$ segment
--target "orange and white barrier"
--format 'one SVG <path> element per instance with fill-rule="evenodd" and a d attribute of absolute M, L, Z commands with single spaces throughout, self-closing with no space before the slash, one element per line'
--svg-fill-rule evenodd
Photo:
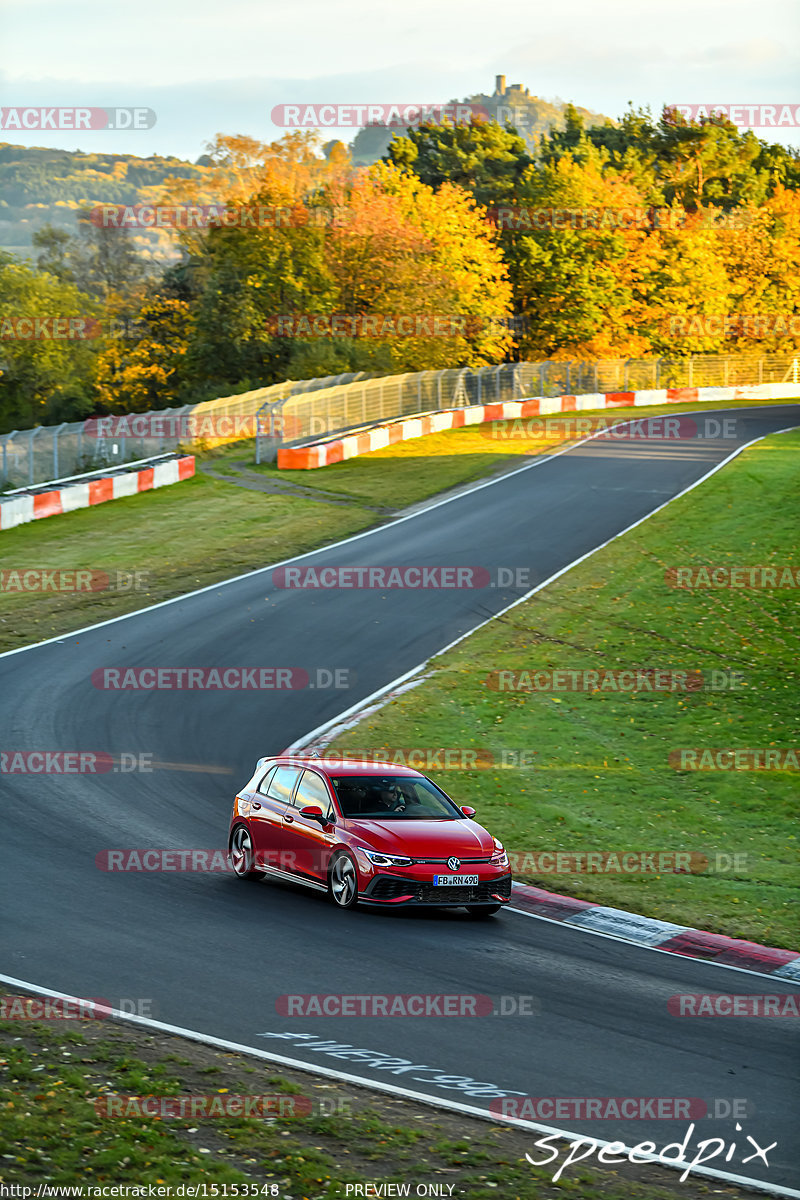
<path fill-rule="evenodd" d="M 399 442 L 468 425 L 497 421 L 580 411 L 703 401 L 733 401 L 741 399 L 789 399 L 797 396 L 800 389 L 797 384 L 780 383 L 737 387 L 680 388 L 531 398 L 517 401 L 464 407 L 377 425 L 328 440 L 317 440 L 300 446 L 279 448 L 277 462 L 278 469 L 313 469 L 330 465 L 384 448 Z"/>
<path fill-rule="evenodd" d="M 33 493 L 4 498 L 0 495 L 0 530 L 6 530 L 21 524 L 166 486 L 189 478 L 195 474 L 195 456 L 185 456 L 135 471 L 106 476 L 82 482 L 66 483 L 56 490 Z"/>

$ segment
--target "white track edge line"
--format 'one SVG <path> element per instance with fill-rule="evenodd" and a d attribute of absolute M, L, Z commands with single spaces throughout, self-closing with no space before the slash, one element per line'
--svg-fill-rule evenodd
<path fill-rule="evenodd" d="M 141 1016 L 110 1009 L 111 1016 L 115 1019 L 176 1035 L 225 1050 L 257 1057 L 315 1075 L 331 1078 L 440 1108 L 476 1117 L 497 1125 L 510 1125 L 574 1142 L 588 1138 L 596 1143 L 596 1148 L 619 1145 L 619 1141 L 607 1141 L 514 1117 L 496 1118 L 487 1110 L 418 1092 L 395 1085 L 363 1078 L 331 1068 L 273 1053 Z M 692 1168 L 692 1173 L 746 1186 L 758 1191 L 800 1200 L 800 1191 L 698 1165 Z M 0 973 L 0 982 L 21 988 L 35 994 L 72 1001 L 86 999 L 54 991 Z M 640 1161 L 654 1163 L 673 1170 L 684 1169 L 691 1164 L 684 1161 L 663 1161 L 656 1155 L 643 1155 Z M 623 1146 L 623 1152 L 632 1148 Z"/>
<path fill-rule="evenodd" d="M 595 438 L 644 418 L 631 418 L 596 432 L 581 440 L 552 453 L 538 456 L 534 461 L 517 469 L 467 487 L 456 494 L 436 501 L 424 507 L 392 521 L 376 525 L 358 533 L 298 555 L 232 577 L 154 604 L 119 615 L 100 622 L 27 645 L 9 650 L 0 653 L 0 659 L 32 650 L 42 646 L 57 643 L 65 643 L 79 635 L 159 609 L 205 593 L 210 592 L 237 582 L 280 567 L 372 535 L 423 515 L 443 505 L 453 502 L 484 488 L 496 485 L 513 476 L 546 464 L 561 456 L 584 445 Z M 757 441 L 773 434 L 769 433 L 761 436 L 746 444 L 717 466 L 723 465 L 743 449 Z M 777 433 L 792 432 L 798 425 L 772 432 Z M 706 411 L 725 411 L 696 409 L 693 415 L 701 415 Z M 740 412 L 749 412 L 750 408 L 730 410 Z M 678 499 L 683 492 L 671 499 Z M 787 401 L 788 405 L 798 401 Z M 583 560 L 578 559 L 574 565 Z"/>

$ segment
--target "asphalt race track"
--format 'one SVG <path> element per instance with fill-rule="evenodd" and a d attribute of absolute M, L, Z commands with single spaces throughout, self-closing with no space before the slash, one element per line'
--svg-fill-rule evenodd
<path fill-rule="evenodd" d="M 693 1143 L 716 1136 L 739 1143 L 729 1162 L 721 1155 L 708 1166 L 789 1188 L 800 1188 L 800 1146 L 795 1125 L 800 1100 L 791 1051 L 792 1019 L 681 1020 L 668 1014 L 667 999 L 677 992 L 795 993 L 790 983 L 671 956 L 507 911 L 488 923 L 471 923 L 464 914 L 337 912 L 315 893 L 274 884 L 246 885 L 227 873 L 107 873 L 96 868 L 95 855 L 107 848 L 224 847 L 232 798 L 260 755 L 275 752 L 398 677 L 544 580 L 684 490 L 747 441 L 800 423 L 800 404 L 710 413 L 735 419 L 736 440 L 596 440 L 395 524 L 301 559 L 304 566 L 425 565 L 531 568 L 524 586 L 443 590 L 291 590 L 275 587 L 267 570 L 60 640 L 0 657 L 0 725 L 3 750 L 100 751 L 152 756 L 156 770 L 94 776 L 3 775 L 1 785 L 6 819 L 0 860 L 4 890 L 1 970 L 11 977 L 78 996 L 152 999 L 151 1015 L 163 1022 L 483 1109 L 495 1095 L 662 1097 L 746 1102 L 749 1115 L 743 1133 L 727 1118 L 699 1120 Z M 531 1016 L 289 1019 L 275 1012 L 278 995 L 315 992 L 534 995 Z M 103 668 L 267 666 L 348 672 L 349 688 L 316 687 L 285 691 L 122 691 L 97 688 L 91 674 Z M 649 1138 L 660 1148 L 685 1136 L 688 1122 L 647 1119 L 635 1121 L 550 1121 L 552 1125 L 632 1144 Z M 309 1034 L 386 1057 L 335 1057 L 310 1038 L 264 1036 Z M 745 1140 L 747 1133 L 770 1150 L 768 1169 Z"/>

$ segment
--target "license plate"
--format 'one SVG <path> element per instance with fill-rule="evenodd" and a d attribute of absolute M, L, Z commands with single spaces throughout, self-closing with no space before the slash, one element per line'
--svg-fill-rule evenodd
<path fill-rule="evenodd" d="M 473 887 L 479 885 L 479 879 L 478 875 L 436 875 L 433 879 L 434 886 L 440 886 L 457 885 Z"/>

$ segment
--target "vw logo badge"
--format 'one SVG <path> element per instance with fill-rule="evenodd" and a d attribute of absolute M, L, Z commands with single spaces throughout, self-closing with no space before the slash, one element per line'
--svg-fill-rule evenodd
<path fill-rule="evenodd" d="M 454 857 L 450 857 L 447 861 L 447 865 L 450 870 L 454 871 L 458 871 L 461 866 L 461 862 L 458 858 Z"/>

